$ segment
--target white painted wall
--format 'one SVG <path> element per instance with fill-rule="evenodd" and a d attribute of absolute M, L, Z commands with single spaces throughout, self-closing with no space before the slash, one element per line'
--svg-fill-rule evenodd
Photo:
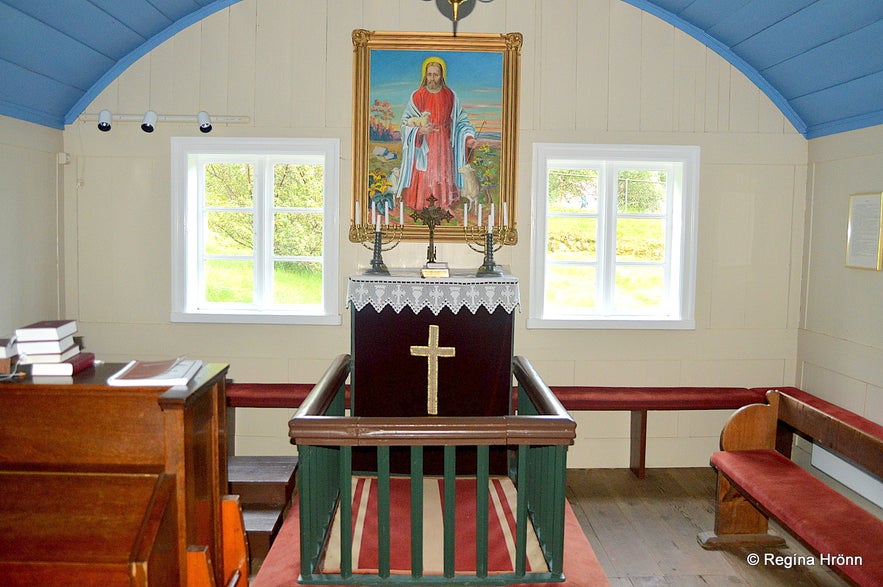
<path fill-rule="evenodd" d="M 59 296 L 62 275 L 59 270 L 59 246 L 57 236 L 61 218 L 58 207 L 61 203 L 59 184 L 61 177 L 56 154 L 62 150 L 62 132 L 34 124 L 0 116 L 0 249 L 3 259 L 0 280 L 0 337 L 12 334 L 17 327 L 48 317 L 54 317 L 64 310 L 59 308 Z"/>
<path fill-rule="evenodd" d="M 720 57 L 673 27 L 618 0 L 524 0 L 481 4 L 460 25 L 460 32 L 521 32 L 523 36 L 517 207 L 521 241 L 497 257 L 522 279 L 522 301 L 529 306 L 530 155 L 532 142 L 693 144 L 702 146 L 696 331 L 546 331 L 525 329 L 526 310 L 516 316 L 516 353 L 527 356 L 551 385 L 783 385 L 796 383 L 806 193 L 807 143 L 756 87 Z M 65 301 L 86 336 L 86 346 L 108 362 L 182 354 L 231 363 L 231 377 L 242 380 L 314 382 L 336 354 L 349 352 L 349 319 L 344 308 L 342 327 L 170 324 L 170 242 L 169 137 L 196 134 L 195 124 L 161 124 L 148 136 L 134 124 L 117 123 L 111 133 L 99 133 L 93 123 L 74 123 L 64 130 L 64 146 L 75 158 L 65 175 Z M 341 139 L 343 210 L 348 210 L 352 104 L 352 29 L 446 31 L 451 28 L 431 3 L 414 1 L 348 0 L 293 2 L 285 0 L 245 0 L 181 32 L 127 69 L 85 112 L 141 113 L 150 108 L 162 114 L 209 113 L 250 116 L 250 125 L 215 125 L 215 134 L 226 136 L 329 136 Z M 670 412 L 650 414 L 649 466 L 706 466 L 726 412 Z M 578 444 L 570 451 L 569 466 L 627 466 L 628 419 L 624 413 L 579 414 Z M 238 410 L 238 452 L 278 454 L 292 451 L 287 439 L 287 410 Z M 369 262 L 370 253 L 341 235 L 341 300 L 347 276 Z M 440 245 L 440 257 L 457 266 L 475 267 L 481 260 L 463 245 Z M 384 257 L 389 265 L 420 264 L 426 245 L 406 244 Z"/>
<path fill-rule="evenodd" d="M 798 335 L 798 384 L 807 391 L 879 423 L 883 423 L 883 272 L 854 269 L 845 267 L 849 195 L 853 193 L 883 192 L 883 125 L 809 141 L 808 205 L 806 219 L 806 245 L 804 259 L 805 305 Z M 867 496 L 863 473 L 842 462 L 829 467 L 830 458 L 813 458 L 825 471 Z"/>

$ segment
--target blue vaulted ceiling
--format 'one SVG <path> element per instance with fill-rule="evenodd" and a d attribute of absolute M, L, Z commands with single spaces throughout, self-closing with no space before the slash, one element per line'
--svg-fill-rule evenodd
<path fill-rule="evenodd" d="M 714 50 L 740 70 L 775 103 L 800 133 L 809 138 L 883 124 L 883 0 L 623 0 L 674 25 Z M 131 64 L 178 31 L 239 0 L 0 0 L 0 114 L 55 128 L 65 128 L 113 80 Z"/>

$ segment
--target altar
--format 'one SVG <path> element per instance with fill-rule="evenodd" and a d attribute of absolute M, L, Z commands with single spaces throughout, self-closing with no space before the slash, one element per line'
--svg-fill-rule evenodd
<path fill-rule="evenodd" d="M 376 417 L 471 417 L 504 416 L 511 413 L 514 313 L 520 302 L 519 285 L 516 277 L 475 277 L 474 270 L 444 278 L 421 279 L 418 271 L 395 273 L 387 276 L 360 275 L 349 278 L 346 303 L 351 307 L 352 325 L 351 409 L 353 416 Z M 395 472 L 407 472 L 407 454 L 392 454 L 392 467 Z M 354 470 L 372 469 L 373 465 L 357 451 L 354 455 Z M 474 465 L 468 455 L 458 455 L 458 473 L 467 473 Z M 505 470 L 505 455 L 501 450 L 492 459 L 493 470 Z M 437 457 L 427 453 L 427 470 L 438 469 Z"/>

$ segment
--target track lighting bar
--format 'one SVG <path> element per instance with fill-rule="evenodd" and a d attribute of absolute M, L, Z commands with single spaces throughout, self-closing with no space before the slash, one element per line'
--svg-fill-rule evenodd
<path fill-rule="evenodd" d="M 200 132 L 207 133 L 211 131 L 213 124 L 246 124 L 250 122 L 250 116 L 210 116 L 208 112 L 202 111 L 195 115 L 158 115 L 154 110 L 148 110 L 144 115 L 126 114 L 113 114 L 108 110 L 104 109 L 97 114 L 83 114 L 78 118 L 84 122 L 98 122 L 98 129 L 104 132 L 110 131 L 113 122 L 136 122 L 141 124 L 142 129 L 146 132 L 152 132 L 158 122 L 193 122 L 198 124 Z"/>

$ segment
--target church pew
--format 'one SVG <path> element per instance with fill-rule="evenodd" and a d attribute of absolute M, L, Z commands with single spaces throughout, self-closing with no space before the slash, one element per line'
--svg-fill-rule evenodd
<path fill-rule="evenodd" d="M 883 479 L 883 426 L 795 388 L 767 391 L 768 403 L 749 405 L 738 410 L 730 417 L 721 434 L 721 450 L 712 455 L 710 462 L 718 474 L 714 532 L 701 532 L 697 538 L 705 549 L 738 547 L 758 549 L 760 565 L 788 563 L 770 558 L 763 548 L 784 546 L 782 537 L 768 533 L 768 521 L 771 517 L 818 557 L 802 564 L 822 564 L 830 567 L 851 584 L 866 586 L 883 585 L 883 550 L 878 540 L 883 534 L 883 521 L 788 458 L 793 434 L 799 434 L 843 456 L 878 479 Z"/>
<path fill-rule="evenodd" d="M 647 419 L 649 411 L 738 409 L 743 406 L 763 401 L 763 388 L 727 387 L 675 387 L 601 386 L 549 386 L 553 393 L 568 411 L 629 411 L 631 415 L 630 433 L 631 437 L 630 454 L 630 468 L 638 478 L 644 479 L 646 470 Z M 261 407 L 298 408 L 313 388 L 313 383 L 254 383 L 229 381 L 227 387 L 227 406 L 231 409 L 237 407 Z M 517 395 L 513 391 L 513 406 L 517 408 Z M 346 404 L 349 408 L 349 396 L 347 387 Z M 232 421 L 232 416 L 228 414 L 228 420 Z"/>
<path fill-rule="evenodd" d="M 103 363 L 74 376 L 71 382 L 40 384 L 27 380 L 3 384 L 0 405 L 0 471 L 67 472 L 86 476 L 98 473 L 163 473 L 172 476 L 176 529 L 173 548 L 178 557 L 182 584 L 187 571 L 187 548 L 193 545 L 205 545 L 214 566 L 213 582 L 222 586 L 229 579 L 222 574 L 223 546 L 222 498 L 227 492 L 225 389 L 227 365 L 205 364 L 186 388 L 140 387 L 113 387 L 105 384 L 108 377 L 124 365 Z"/>
<path fill-rule="evenodd" d="M 174 477 L 166 474 L 130 473 L 94 473 L 15 471 L 0 471 L 0 583 L 6 587 L 45 585 L 69 585 L 138 586 L 179 584 L 180 568 L 176 550 L 168 546 L 175 543 L 176 517 L 174 498 Z"/>

